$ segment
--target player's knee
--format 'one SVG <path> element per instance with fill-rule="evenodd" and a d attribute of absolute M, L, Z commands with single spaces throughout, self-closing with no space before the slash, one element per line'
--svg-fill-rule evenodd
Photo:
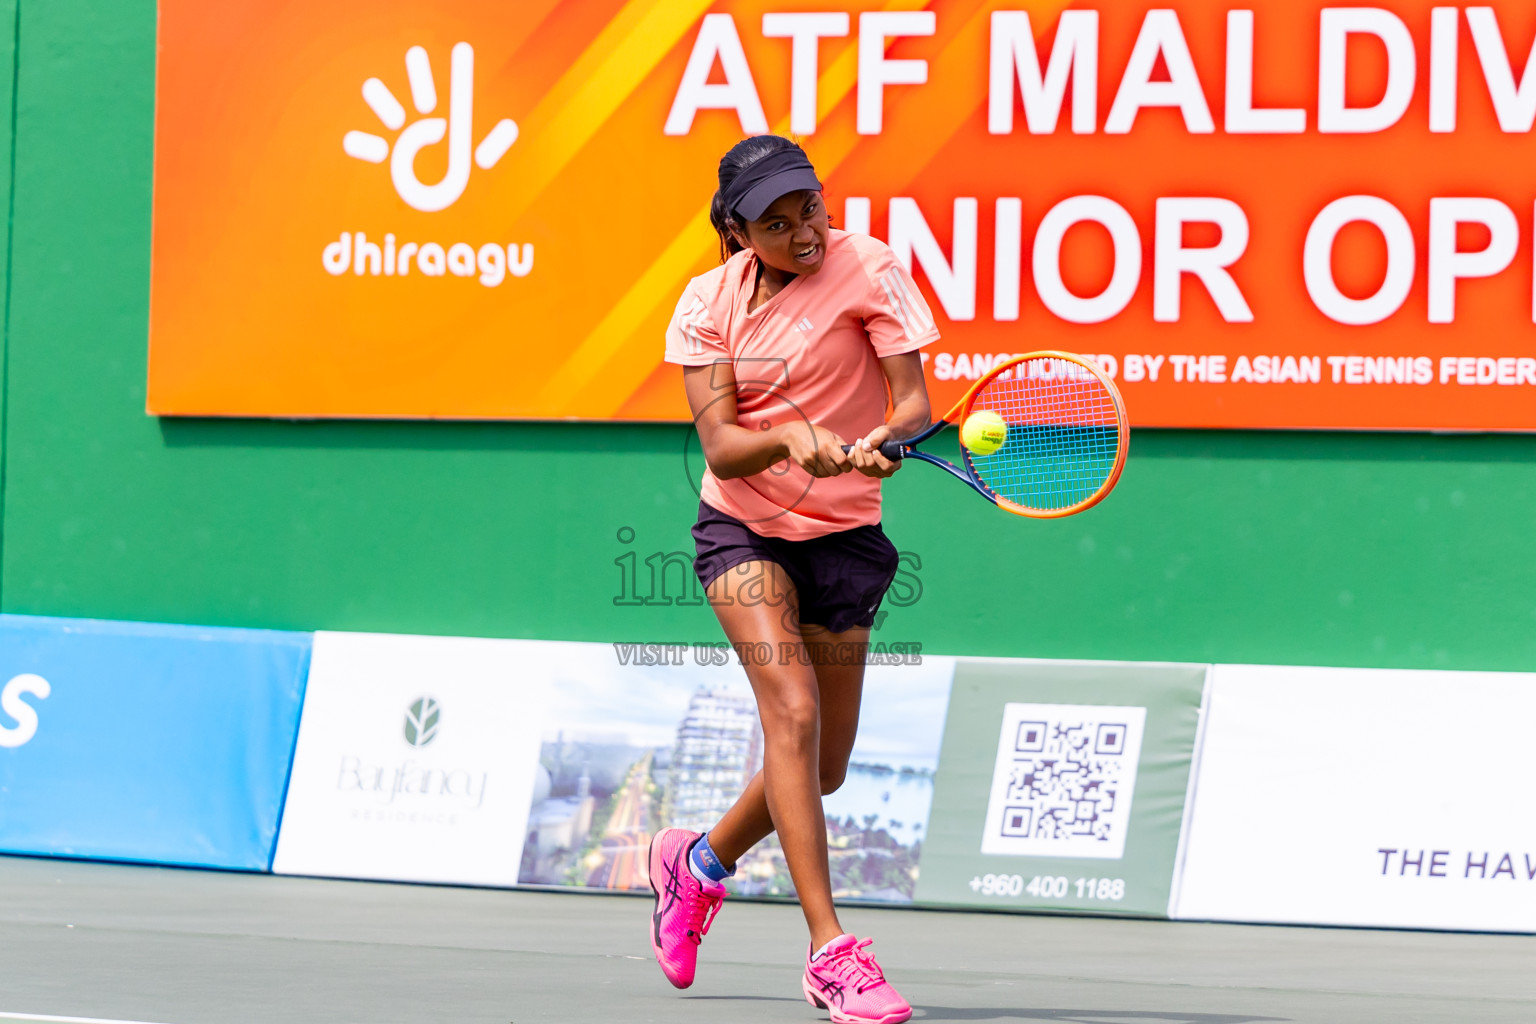
<path fill-rule="evenodd" d="M 794 693 L 782 696 L 774 702 L 771 714 L 765 716 L 764 728 L 770 742 L 788 743 L 798 747 L 815 747 L 819 731 L 819 705 L 813 693 Z"/>
<path fill-rule="evenodd" d="M 823 796 L 836 792 L 842 785 L 846 777 L 846 765 L 831 765 L 822 767 L 820 773 L 820 789 Z"/>

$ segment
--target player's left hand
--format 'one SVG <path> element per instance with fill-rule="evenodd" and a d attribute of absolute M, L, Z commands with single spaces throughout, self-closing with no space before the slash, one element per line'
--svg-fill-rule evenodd
<path fill-rule="evenodd" d="M 849 459 L 857 471 L 867 476 L 879 478 L 890 478 L 901 466 L 901 462 L 889 460 L 879 453 L 879 447 L 893 438 L 888 426 L 882 424 L 854 442 L 848 454 Z"/>

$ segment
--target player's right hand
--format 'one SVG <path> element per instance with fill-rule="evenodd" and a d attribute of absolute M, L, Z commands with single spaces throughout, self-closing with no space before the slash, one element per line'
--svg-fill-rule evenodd
<path fill-rule="evenodd" d="M 835 476 L 852 471 L 855 466 L 843 450 L 845 443 L 839 435 L 824 426 L 799 422 L 789 427 L 784 438 L 789 460 L 814 477 L 822 478 Z"/>

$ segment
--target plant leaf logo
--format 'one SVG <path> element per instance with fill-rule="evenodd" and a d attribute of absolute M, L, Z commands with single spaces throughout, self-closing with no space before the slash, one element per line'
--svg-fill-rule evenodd
<path fill-rule="evenodd" d="M 342 140 L 345 154 L 373 164 L 390 160 L 392 182 L 402 200 L 419 211 L 434 212 L 449 207 L 462 195 L 470 176 L 474 53 L 469 43 L 459 42 L 452 48 L 448 118 L 423 116 L 406 126 L 406 110 L 380 78 L 370 78 L 362 84 L 362 97 L 387 129 L 400 132 L 392 147 L 386 137 L 361 131 L 348 131 Z M 419 115 L 431 115 L 438 107 L 438 96 L 428 53 L 422 46 L 412 46 L 404 56 L 413 106 Z M 500 120 L 473 150 L 473 161 L 483 170 L 491 169 L 517 140 L 519 132 L 516 122 L 505 118 Z M 414 162 L 419 150 L 442 141 L 446 135 L 449 144 L 448 168 L 442 180 L 432 185 L 423 184 L 416 176 Z"/>
<path fill-rule="evenodd" d="M 437 734 L 440 720 L 440 706 L 436 700 L 428 697 L 424 697 L 411 704 L 407 711 L 404 728 L 404 737 L 411 746 L 419 748 L 430 744 Z"/>

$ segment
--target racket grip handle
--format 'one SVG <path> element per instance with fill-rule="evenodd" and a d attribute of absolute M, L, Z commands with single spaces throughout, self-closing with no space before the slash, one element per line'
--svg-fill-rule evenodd
<path fill-rule="evenodd" d="M 885 442 L 880 446 L 879 451 L 885 458 L 891 461 L 898 461 L 904 459 L 903 443 L 894 439 Z M 842 450 L 846 454 L 851 451 L 853 445 L 843 445 Z"/>

